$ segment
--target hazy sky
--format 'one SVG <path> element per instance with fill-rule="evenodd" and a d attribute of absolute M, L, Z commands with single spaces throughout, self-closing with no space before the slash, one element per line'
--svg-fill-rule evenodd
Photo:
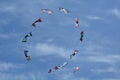
<path fill-rule="evenodd" d="M 0 0 L 0 80 L 120 80 L 120 42 L 119 44 L 120 36 L 120 0 Z M 67 61 L 68 65 L 61 69 L 52 73 L 48 74 L 48 69 L 55 67 L 53 66 L 61 65 Z M 43 23 L 37 23 L 37 27 L 35 29 L 32 25 L 33 22 L 39 18 L 43 18 Z M 51 16 L 46 13 L 44 14 L 41 13 L 41 9 L 50 9 L 54 12 Z M 30 32 L 33 34 L 33 35 L 27 39 L 29 40 L 25 43 L 21 42 L 25 35 Z M 24 50 L 29 50 L 28 55 L 32 56 L 31 57 L 31 61 L 27 61 L 24 55 Z M 70 60 L 69 57 L 74 51 L 75 49 L 79 49 L 79 53 Z M 64 12 L 59 11 L 60 6 L 61 7 L 68 9 L 70 13 L 65 15 Z M 85 31 L 83 43 L 79 41 L 81 31 Z M 75 28 L 75 24 L 74 20 L 77 16 L 79 19 L 79 28 Z M 73 70 L 78 66 L 80 67 L 80 71 L 73 74 Z"/>

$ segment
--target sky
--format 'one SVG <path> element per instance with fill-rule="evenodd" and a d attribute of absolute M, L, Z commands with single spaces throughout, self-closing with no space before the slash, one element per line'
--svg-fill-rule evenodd
<path fill-rule="evenodd" d="M 0 0 L 0 80 L 120 80 L 120 42 L 119 44 L 120 37 L 119 33 L 120 27 L 120 0 Z M 49 74 L 47 69 L 51 69 L 55 66 L 58 66 L 63 64 L 65 62 L 69 62 L 66 66 L 56 71 Z M 48 13 L 42 14 L 41 9 L 51 9 L 54 13 L 51 15 L 46 14 Z M 36 28 L 32 27 L 32 23 L 39 18 L 42 18 L 43 22 L 37 24 Z M 31 60 L 27 61 L 24 55 L 24 50 L 29 50 L 28 55 L 31 56 Z M 27 38 L 27 42 L 22 42 L 22 40 L 27 33 L 31 32 L 32 36 Z M 61 7 L 68 9 L 70 13 L 66 14 L 58 10 Z M 74 20 L 77 16 L 79 19 L 79 27 L 75 29 L 75 22 Z M 80 51 L 76 54 L 70 61 L 70 56 L 74 51 L 76 49 Z M 84 35 L 83 42 L 80 41 L 80 32 L 84 30 Z M 73 72 L 76 67 L 80 67 L 80 71 L 73 73 Z"/>

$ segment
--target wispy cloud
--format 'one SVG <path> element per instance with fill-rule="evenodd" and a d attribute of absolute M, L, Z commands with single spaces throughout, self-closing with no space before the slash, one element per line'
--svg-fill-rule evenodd
<path fill-rule="evenodd" d="M 110 67 L 106 69 L 92 69 L 89 71 L 100 73 L 112 72 L 113 73 L 119 73 L 120 72 L 119 68 L 117 71 L 117 69 L 113 67 Z"/>
<path fill-rule="evenodd" d="M 7 33 L 4 34 L 0 34 L 0 39 L 7 39 L 13 37 L 15 38 L 18 37 L 19 34 L 17 34 L 13 32 L 9 33 L 5 34 Z"/>
<path fill-rule="evenodd" d="M 0 71 L 7 71 L 13 69 L 22 68 L 24 66 L 21 64 L 15 64 L 7 62 L 0 62 Z M 21 68 L 21 66 L 22 66 L 22 67 Z"/>
<path fill-rule="evenodd" d="M 116 8 L 113 9 L 109 11 L 109 12 L 114 15 L 118 17 L 120 17 L 120 9 Z"/>
<path fill-rule="evenodd" d="M 70 80 L 68 79 L 75 80 L 90 80 L 85 77 L 77 77 L 71 72 L 67 72 L 69 71 L 62 73 L 60 74 L 62 75 L 57 75 L 58 79 L 59 80 L 61 80 L 61 79 L 64 80 Z M 59 79 L 59 78 L 60 78 L 60 79 Z"/>
<path fill-rule="evenodd" d="M 51 38 L 50 38 L 46 40 L 48 41 L 46 42 L 53 42 L 55 40 Z"/>
<path fill-rule="evenodd" d="M 41 43 L 39 43 L 33 46 L 31 46 L 31 49 L 35 51 L 36 55 L 47 55 L 45 56 L 50 55 L 56 54 L 63 57 L 68 57 L 69 54 L 72 53 L 72 50 L 63 48 L 55 45 L 53 44 Z"/>
<path fill-rule="evenodd" d="M 3 12 L 15 12 L 16 10 L 16 6 L 13 5 L 3 4 L 1 5 L 0 6 L 0 11 Z"/>
<path fill-rule="evenodd" d="M 0 73 L 0 79 L 3 80 L 40 80 L 38 79 L 43 80 L 47 80 L 48 78 L 49 77 L 45 74 L 40 72 L 33 73 L 35 72 L 28 72 L 27 74 L 23 73 L 19 74 L 5 73 Z"/>
<path fill-rule="evenodd" d="M 14 74 L 4 73 L 0 73 L 0 79 L 3 80 L 17 80 L 15 79 L 20 80 L 24 79 L 22 80 L 28 80 L 26 77 L 26 75 L 20 75 Z"/>
<path fill-rule="evenodd" d="M 101 18 L 102 17 L 91 15 L 85 17 L 92 20 L 100 20 Z"/>
<path fill-rule="evenodd" d="M 102 62 L 106 63 L 111 64 L 119 63 L 120 61 L 120 55 L 100 55 L 96 56 L 88 56 L 88 58 L 86 58 L 90 61 L 95 62 Z"/>
<path fill-rule="evenodd" d="M 4 34 L 0 34 L 0 38 L 8 38 L 9 36 Z"/>
<path fill-rule="evenodd" d="M 106 78 L 104 79 L 102 80 L 120 80 L 120 79 L 112 78 Z"/>

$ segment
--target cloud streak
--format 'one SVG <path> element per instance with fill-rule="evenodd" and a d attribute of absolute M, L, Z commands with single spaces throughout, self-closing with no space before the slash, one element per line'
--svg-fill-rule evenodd
<path fill-rule="evenodd" d="M 102 17 L 91 15 L 85 17 L 92 20 L 100 20 L 101 18 Z"/>
<path fill-rule="evenodd" d="M 42 55 L 46 56 L 51 55 L 55 55 L 53 54 L 57 55 L 56 54 L 60 56 L 65 58 L 68 57 L 69 54 L 73 52 L 72 51 L 71 49 L 67 49 L 57 46 L 53 44 L 41 43 L 39 43 L 33 46 L 31 46 L 31 49 L 35 51 L 36 55 L 40 55 L 38 56 Z"/>
<path fill-rule="evenodd" d="M 120 55 L 99 55 L 97 56 L 88 56 L 88 60 L 94 62 L 102 62 L 110 64 L 114 64 L 120 62 Z"/>
<path fill-rule="evenodd" d="M 120 17 L 120 10 L 117 8 L 115 8 L 111 10 L 110 13 L 116 16 L 116 17 Z"/>
<path fill-rule="evenodd" d="M 119 73 L 120 71 L 120 70 L 117 70 L 117 69 L 113 67 L 110 67 L 106 69 L 91 69 L 90 71 L 98 73 L 111 73 L 109 72 L 114 73 Z"/>
<path fill-rule="evenodd" d="M 25 65 L 19 64 L 15 64 L 8 62 L 0 62 L 0 71 L 8 71 L 12 69 L 16 69 L 21 68 Z"/>

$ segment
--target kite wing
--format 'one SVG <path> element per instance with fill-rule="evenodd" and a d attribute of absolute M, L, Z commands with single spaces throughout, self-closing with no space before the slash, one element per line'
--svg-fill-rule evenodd
<path fill-rule="evenodd" d="M 83 41 L 84 33 L 84 31 L 82 31 L 81 34 L 80 41 Z"/>
<path fill-rule="evenodd" d="M 28 50 L 24 50 L 24 53 L 25 57 L 28 57 L 27 52 L 28 54 Z"/>
<path fill-rule="evenodd" d="M 40 18 L 38 19 L 37 20 L 33 22 L 32 26 L 35 27 L 36 27 L 36 23 L 39 22 L 41 23 L 42 21 L 42 19 Z"/>
<path fill-rule="evenodd" d="M 53 12 L 53 11 L 49 9 L 41 9 L 41 13 L 46 13 L 47 12 L 50 16 Z"/>
<path fill-rule="evenodd" d="M 79 26 L 79 19 L 77 18 L 75 18 L 75 27 L 78 28 Z"/>
<path fill-rule="evenodd" d="M 67 9 L 63 8 L 59 8 L 59 10 L 65 12 L 63 13 L 68 14 L 69 12 Z"/>
<path fill-rule="evenodd" d="M 41 13 L 45 13 L 47 11 L 45 9 L 41 9 Z"/>
<path fill-rule="evenodd" d="M 27 42 L 27 37 L 33 36 L 32 35 L 32 33 L 30 32 L 23 38 L 22 42 Z"/>
<path fill-rule="evenodd" d="M 34 27 L 36 27 L 36 23 L 35 22 L 31 25 Z"/>
<path fill-rule="evenodd" d="M 51 73 L 52 71 L 52 69 L 50 69 L 49 68 L 48 73 Z"/>
<path fill-rule="evenodd" d="M 72 72 L 74 73 L 80 70 L 80 67 L 76 67 L 74 71 Z"/>
<path fill-rule="evenodd" d="M 27 38 L 24 37 L 22 41 L 23 42 L 27 42 Z"/>
<path fill-rule="evenodd" d="M 70 59 L 72 59 L 72 57 L 76 55 L 78 52 L 78 50 L 74 50 L 73 54 L 70 55 Z"/>
<path fill-rule="evenodd" d="M 65 67 L 68 63 L 69 62 L 65 62 L 59 67 L 61 68 Z"/>
<path fill-rule="evenodd" d="M 29 56 L 25 58 L 29 61 L 30 59 L 31 61 L 31 57 Z"/>
<path fill-rule="evenodd" d="M 33 36 L 32 35 L 32 33 L 30 31 L 27 35 L 27 37 Z"/>
<path fill-rule="evenodd" d="M 52 10 L 48 10 L 48 14 L 50 15 L 54 12 Z"/>
<path fill-rule="evenodd" d="M 28 50 L 24 50 L 24 54 L 26 58 L 28 61 L 32 59 L 30 58 L 32 57 L 28 56 L 27 52 L 28 54 Z"/>

